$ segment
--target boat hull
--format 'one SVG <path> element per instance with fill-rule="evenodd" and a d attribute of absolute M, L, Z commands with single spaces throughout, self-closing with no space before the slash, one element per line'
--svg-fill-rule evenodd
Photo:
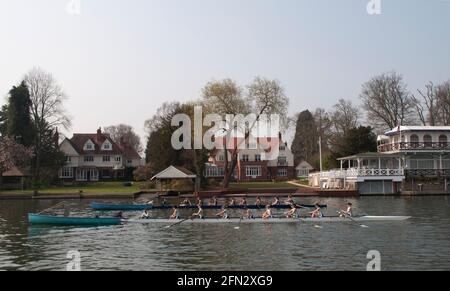
<path fill-rule="evenodd" d="M 91 206 L 92 209 L 98 211 L 126 211 L 163 210 L 171 210 L 174 206 L 165 205 L 159 206 L 155 206 L 147 204 L 112 204 L 92 203 Z M 235 206 L 228 206 L 228 209 L 242 210 L 244 209 L 261 210 L 266 209 L 264 205 L 259 206 L 257 205 L 249 205 L 245 206 L 241 205 L 237 205 Z M 223 206 L 214 206 L 206 205 L 201 207 L 205 210 L 220 210 Z M 289 209 L 292 207 L 289 205 L 277 205 L 273 206 L 270 206 L 274 209 Z M 180 209 L 196 209 L 199 207 L 195 205 L 188 206 L 176 206 Z M 314 208 L 314 205 L 301 205 L 301 207 L 308 208 Z M 321 205 L 322 208 L 326 208 L 328 205 Z"/>
<path fill-rule="evenodd" d="M 52 216 L 29 214 L 28 216 L 28 220 L 30 224 L 39 225 L 48 225 L 71 226 L 101 226 L 120 225 L 123 221 L 119 218 L 98 218 L 76 217 L 70 217 Z"/>
<path fill-rule="evenodd" d="M 237 224 L 266 223 L 272 224 L 281 223 L 320 223 L 343 222 L 371 222 L 382 221 L 386 222 L 393 221 L 405 221 L 411 218 L 407 216 L 361 216 L 359 217 L 355 217 L 351 219 L 347 218 L 332 217 L 316 218 L 300 218 L 296 219 L 278 218 L 264 220 L 260 218 L 254 219 L 242 219 L 237 218 L 229 219 L 201 219 L 187 220 L 185 221 L 181 220 L 159 219 L 133 220 L 129 220 L 125 223 L 150 224 L 174 224 L 182 222 L 185 224 L 222 224 L 233 223 Z"/>

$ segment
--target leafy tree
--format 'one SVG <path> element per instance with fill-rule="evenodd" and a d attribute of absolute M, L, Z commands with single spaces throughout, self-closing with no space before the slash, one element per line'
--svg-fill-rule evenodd
<path fill-rule="evenodd" d="M 6 136 L 7 134 L 7 105 L 3 105 L 0 109 L 0 136 Z"/>
<path fill-rule="evenodd" d="M 297 162 L 304 160 L 314 164 L 314 159 L 319 152 L 319 135 L 317 131 L 317 128 L 314 117 L 310 111 L 306 109 L 306 111 L 301 112 L 298 116 L 295 134 L 291 149 Z"/>
<path fill-rule="evenodd" d="M 31 101 L 28 89 L 24 81 L 19 86 L 15 86 L 10 90 L 9 94 L 10 96 L 8 101 L 7 120 L 8 120 L 7 127 L 7 135 L 14 138 L 17 142 L 25 146 L 30 146 L 33 142 L 33 127 L 30 113 Z"/>
<path fill-rule="evenodd" d="M 359 126 L 361 127 L 351 129 L 347 132 L 342 141 L 333 153 L 336 158 L 354 155 L 359 153 L 372 152 L 377 152 L 377 137 L 372 128 L 371 127 Z"/>
<path fill-rule="evenodd" d="M 2 136 L 4 137 L 0 137 L 0 192 L 2 188 L 2 178 L 4 173 L 15 167 L 20 167 L 25 165 L 29 160 L 32 155 L 32 151 L 28 148 L 27 148 L 22 145 L 17 143 L 11 138 Z"/>

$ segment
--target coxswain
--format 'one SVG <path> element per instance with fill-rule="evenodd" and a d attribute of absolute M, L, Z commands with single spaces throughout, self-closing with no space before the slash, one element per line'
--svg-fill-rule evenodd
<path fill-rule="evenodd" d="M 142 214 L 140 218 L 141 219 L 149 219 L 150 217 L 150 216 L 147 210 L 145 210 Z"/>

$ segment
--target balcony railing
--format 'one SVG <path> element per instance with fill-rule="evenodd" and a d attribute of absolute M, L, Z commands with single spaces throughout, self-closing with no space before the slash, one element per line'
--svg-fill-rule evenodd
<path fill-rule="evenodd" d="M 353 168 L 355 169 L 341 170 L 335 170 L 321 173 L 321 178 L 330 179 L 328 178 L 337 179 L 351 178 L 362 177 L 386 176 L 404 176 L 405 173 L 403 169 L 359 169 Z"/>
<path fill-rule="evenodd" d="M 398 143 L 394 143 L 381 145 L 378 147 L 378 151 L 381 152 L 385 152 L 406 151 L 421 151 L 434 150 L 438 151 L 441 150 L 446 150 L 450 151 L 450 143 L 446 142 L 402 142 Z"/>

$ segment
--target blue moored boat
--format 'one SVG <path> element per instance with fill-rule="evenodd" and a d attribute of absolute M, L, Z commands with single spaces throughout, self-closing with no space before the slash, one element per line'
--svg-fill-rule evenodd
<path fill-rule="evenodd" d="M 28 220 L 30 224 L 47 225 L 72 226 L 104 226 L 119 225 L 123 222 L 121 218 L 100 218 L 80 217 L 71 217 L 53 216 L 32 214 L 28 214 Z"/>
<path fill-rule="evenodd" d="M 95 203 L 91 203 L 91 207 L 93 210 L 100 211 L 139 211 L 150 210 L 154 208 L 154 206 L 150 204 L 109 204 L 97 203 L 93 202 Z"/>

